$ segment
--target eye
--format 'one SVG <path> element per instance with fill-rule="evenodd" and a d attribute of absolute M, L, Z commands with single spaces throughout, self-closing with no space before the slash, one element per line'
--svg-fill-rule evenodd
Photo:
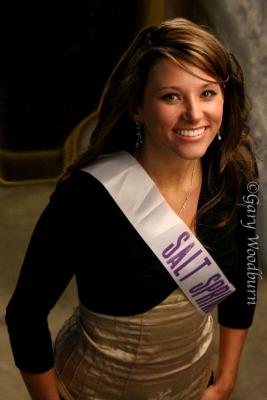
<path fill-rule="evenodd" d="M 217 93 L 216 91 L 212 90 L 204 90 L 206 91 L 202 92 L 201 97 L 208 98 L 215 96 Z"/>
<path fill-rule="evenodd" d="M 174 93 L 168 93 L 164 95 L 163 94 L 162 99 L 171 103 L 178 102 L 176 101 L 180 100 L 180 96 L 178 94 Z"/>

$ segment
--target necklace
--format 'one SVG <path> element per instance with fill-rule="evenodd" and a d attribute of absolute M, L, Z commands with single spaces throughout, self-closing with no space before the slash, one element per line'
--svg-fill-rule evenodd
<path fill-rule="evenodd" d="M 192 193 L 193 180 L 194 178 L 195 172 L 195 168 L 196 162 L 194 162 L 194 163 L 191 176 L 190 186 L 185 198 L 185 199 L 178 213 L 178 215 L 179 217 L 182 212 L 186 207 L 189 199 Z"/>

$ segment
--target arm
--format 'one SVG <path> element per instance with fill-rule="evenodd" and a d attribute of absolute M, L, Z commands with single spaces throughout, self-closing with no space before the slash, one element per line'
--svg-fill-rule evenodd
<path fill-rule="evenodd" d="M 26 379 L 32 374 L 41 374 L 53 368 L 54 362 L 53 345 L 47 318 L 50 311 L 55 305 L 74 274 L 74 265 L 73 261 L 74 255 L 76 226 L 73 221 L 77 216 L 75 204 L 71 207 L 73 203 L 65 195 L 63 199 L 52 199 L 40 217 L 34 229 L 23 263 L 15 290 L 6 308 L 6 321 L 15 362 L 16 366 L 25 374 Z"/>
<path fill-rule="evenodd" d="M 237 376 L 238 368 L 241 356 L 248 330 L 246 329 L 237 329 L 220 326 L 220 344 L 218 364 L 216 374 L 215 383 L 207 388 L 201 400 L 226 400 L 230 399 L 230 396 L 235 384 Z"/>
<path fill-rule="evenodd" d="M 238 369 L 242 351 L 245 341 L 247 335 L 248 329 L 236 329 L 220 326 L 220 342 L 219 357 L 216 375 L 216 383 L 220 385 L 220 387 L 230 390 L 232 390 L 236 381 Z"/>
<path fill-rule="evenodd" d="M 34 374 L 26 373 L 21 371 L 22 376 L 25 384 L 28 390 L 32 400 L 61 400 L 58 392 L 54 369 L 53 368 L 48 371 L 40 374 Z"/>

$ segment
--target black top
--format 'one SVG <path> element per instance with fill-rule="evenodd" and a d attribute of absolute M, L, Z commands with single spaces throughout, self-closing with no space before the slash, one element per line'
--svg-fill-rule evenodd
<path fill-rule="evenodd" d="M 25 258 L 15 291 L 8 305 L 6 317 L 13 353 L 17 367 L 26 372 L 40 373 L 49 370 L 54 364 L 52 344 L 47 322 L 47 317 L 71 279 L 75 274 L 80 302 L 93 311 L 113 315 L 131 315 L 149 310 L 162 301 L 176 289 L 176 284 L 158 259 L 132 226 L 106 190 L 95 178 L 83 171 L 77 170 L 67 179 L 59 183 L 34 230 Z M 247 298 L 253 295 L 247 292 L 247 250 L 250 239 L 255 237 L 254 225 L 250 228 L 245 227 L 248 218 L 246 207 L 238 208 L 232 220 L 223 228 L 214 230 L 211 225 L 226 205 L 222 202 L 201 219 L 197 226 L 197 233 L 200 240 L 237 290 L 218 306 L 218 318 L 220 324 L 235 328 L 246 328 L 251 325 L 255 307 Z M 210 196 L 203 185 L 198 206 L 199 208 Z M 254 256 L 256 269 L 258 258 Z M 251 287 L 256 288 L 256 281 Z"/>

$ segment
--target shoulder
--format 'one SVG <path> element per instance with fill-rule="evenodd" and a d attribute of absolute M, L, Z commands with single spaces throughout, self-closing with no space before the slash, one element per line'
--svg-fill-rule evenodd
<path fill-rule="evenodd" d="M 43 237 L 43 233 L 49 232 L 58 233 L 57 237 L 64 237 L 69 236 L 73 238 L 72 232 L 79 232 L 87 229 L 89 223 L 91 225 L 97 222 L 100 214 L 107 214 L 107 210 L 111 207 L 111 201 L 106 200 L 107 196 L 109 195 L 99 181 L 84 171 L 78 169 L 72 171 L 70 175 L 59 181 L 50 197 L 49 201 L 38 219 L 35 229 L 35 234 Z"/>
<path fill-rule="evenodd" d="M 105 195 L 105 189 L 101 183 L 94 177 L 90 174 L 80 169 L 74 169 L 67 177 L 60 180 L 57 184 L 55 190 L 52 194 L 50 201 L 53 204 L 74 204 L 78 205 L 87 204 L 90 202 L 92 203 L 97 201 Z"/>

